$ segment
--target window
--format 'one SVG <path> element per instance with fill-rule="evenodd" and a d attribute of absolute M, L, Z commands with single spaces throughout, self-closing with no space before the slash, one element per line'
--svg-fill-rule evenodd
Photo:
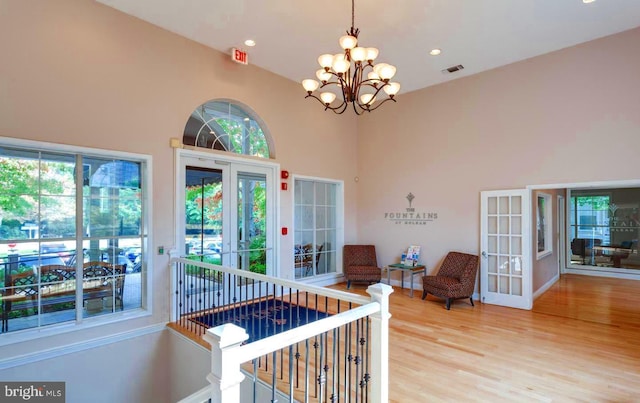
<path fill-rule="evenodd" d="M 338 249 L 342 243 L 343 236 L 342 229 L 342 187 L 340 183 L 321 180 L 294 178 L 294 262 L 295 278 L 299 279 L 337 272 L 337 266 Z"/>
<path fill-rule="evenodd" d="M 552 241 L 553 243 L 552 234 L 552 215 L 551 195 L 544 193 L 538 193 L 537 198 L 537 259 L 540 259 L 552 253 Z"/>
<path fill-rule="evenodd" d="M 251 111 L 248 107 L 235 102 L 220 100 L 212 100 L 201 105 L 193 111 L 186 124 L 183 137 L 183 144 L 205 148 L 265 158 L 275 158 L 274 148 L 270 141 L 270 137 L 266 132 L 266 128 L 257 115 Z"/>
<path fill-rule="evenodd" d="M 609 188 L 605 189 L 574 189 L 569 191 L 569 232 L 566 237 L 569 247 L 568 262 L 575 267 L 580 264 L 582 270 L 591 270 L 590 266 L 595 266 L 601 271 L 633 273 L 640 269 L 640 257 L 637 246 L 640 233 L 640 188 Z"/>
<path fill-rule="evenodd" d="M 146 294 L 144 260 L 147 243 L 144 189 L 145 159 L 121 159 L 81 152 L 77 153 L 53 150 L 13 147 L 0 147 L 0 184 L 3 190 L 0 195 L 0 293 L 2 297 L 2 333 L 71 322 L 80 323 L 89 318 L 113 315 L 143 307 L 142 296 Z"/>

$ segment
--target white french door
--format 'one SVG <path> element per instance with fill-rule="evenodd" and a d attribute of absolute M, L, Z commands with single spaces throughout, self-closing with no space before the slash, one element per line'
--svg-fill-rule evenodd
<path fill-rule="evenodd" d="M 532 305 L 531 264 L 531 237 L 530 190 L 500 190 L 481 192 L 481 298 L 483 303 L 493 304 L 524 309 L 531 309 Z"/>
<path fill-rule="evenodd" d="M 199 256 L 204 262 L 276 276 L 275 230 L 276 226 L 275 180 L 277 169 L 276 164 L 244 162 L 236 158 L 226 158 L 213 155 L 181 150 L 178 155 L 177 208 L 177 235 L 180 255 Z"/>

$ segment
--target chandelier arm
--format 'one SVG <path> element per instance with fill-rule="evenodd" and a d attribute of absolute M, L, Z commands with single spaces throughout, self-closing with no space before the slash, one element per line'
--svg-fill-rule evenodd
<path fill-rule="evenodd" d="M 333 111 L 338 114 L 339 114 L 343 113 L 346 108 L 347 104 L 346 102 L 343 102 L 339 105 L 335 107 L 332 107 L 324 103 L 320 98 L 313 94 L 308 94 L 304 97 L 307 98 L 313 98 L 315 99 L 325 107 L 325 110 L 329 109 Z M 337 111 L 341 109 L 342 107 L 342 111 Z"/>
<path fill-rule="evenodd" d="M 357 101 L 355 102 L 353 102 L 353 109 L 356 114 L 356 115 L 360 115 L 364 113 L 366 110 L 367 109 L 363 108 L 361 104 Z"/>
<path fill-rule="evenodd" d="M 373 111 L 377 109 L 383 104 L 388 101 L 398 102 L 393 98 L 387 98 L 382 101 L 378 103 L 377 104 L 374 108 L 370 108 L 366 110 L 370 112 Z"/>

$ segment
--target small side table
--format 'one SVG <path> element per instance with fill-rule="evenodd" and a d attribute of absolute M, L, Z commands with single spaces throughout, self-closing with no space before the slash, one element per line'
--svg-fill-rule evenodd
<path fill-rule="evenodd" d="M 413 287 L 414 281 L 413 279 L 415 275 L 427 275 L 427 270 L 425 265 L 410 266 L 406 266 L 400 263 L 387 265 L 386 267 L 387 275 L 387 284 L 391 285 L 390 284 L 390 278 L 391 272 L 397 270 L 401 271 L 401 288 L 404 288 L 404 273 L 407 272 L 410 274 L 410 284 L 411 286 L 410 297 L 413 298 Z"/>

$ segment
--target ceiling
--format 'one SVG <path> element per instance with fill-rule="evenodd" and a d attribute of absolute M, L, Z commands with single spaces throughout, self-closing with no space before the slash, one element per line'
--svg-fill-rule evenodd
<path fill-rule="evenodd" d="M 640 0 L 598 0 L 587 5 L 581 0 L 397 0 L 393 1 L 369 0 L 355 0 L 355 27 L 360 29 L 359 41 L 362 46 L 379 48 L 380 52 L 377 62 L 386 62 L 397 66 L 396 80 L 402 84 L 401 94 L 518 61 L 640 26 Z M 351 27 L 351 1 L 345 0 L 218 0 L 96 0 L 102 3 L 225 53 L 235 46 L 248 51 L 250 63 L 298 82 L 305 78 L 315 78 L 315 71 L 320 68 L 316 60 L 321 53 L 340 53 L 338 39 Z M 451 74 L 443 74 L 442 70 L 461 63 L 465 69 Z M 428 52 L 435 47 L 443 50 L 440 56 L 430 56 Z M 244 45 L 245 39 L 254 39 L 257 44 L 252 49 Z"/>

